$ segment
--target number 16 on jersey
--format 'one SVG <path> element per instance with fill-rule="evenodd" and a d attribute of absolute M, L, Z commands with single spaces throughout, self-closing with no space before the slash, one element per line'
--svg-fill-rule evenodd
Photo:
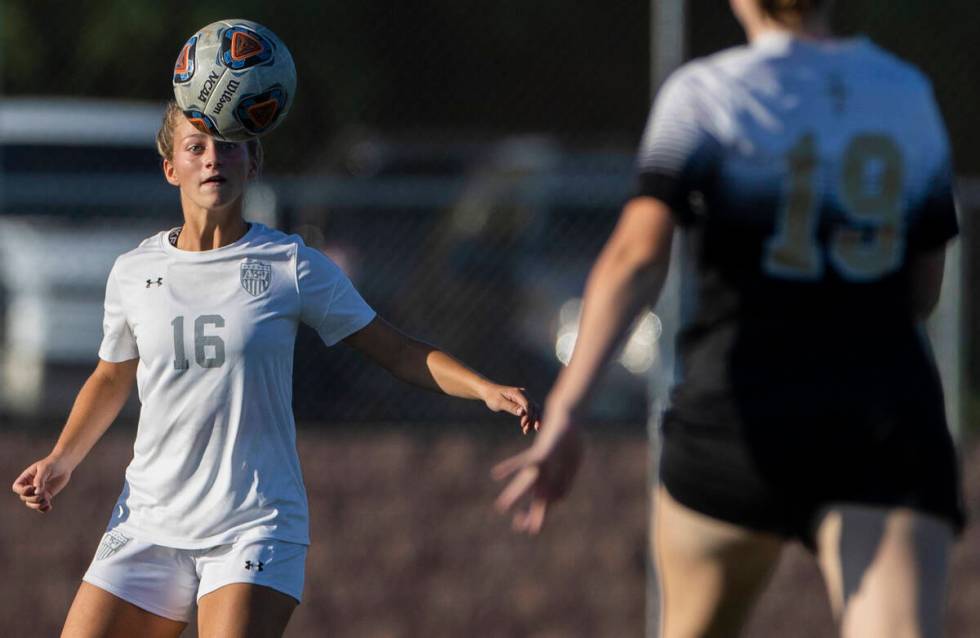
<path fill-rule="evenodd" d="M 214 368 L 221 367 L 225 361 L 225 344 L 221 337 L 215 334 L 205 334 L 205 329 L 209 327 L 219 329 L 225 327 L 225 320 L 221 315 L 210 314 L 197 317 L 194 322 L 194 344 L 195 360 L 198 366 L 205 368 Z M 178 316 L 172 321 L 174 344 L 174 368 L 179 371 L 187 371 L 190 366 L 185 354 L 184 335 L 184 316 Z"/>

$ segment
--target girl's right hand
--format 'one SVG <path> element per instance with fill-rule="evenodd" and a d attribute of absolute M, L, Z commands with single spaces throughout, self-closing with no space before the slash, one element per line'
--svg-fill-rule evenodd
<path fill-rule="evenodd" d="M 52 510 L 52 500 L 67 484 L 70 479 L 72 470 L 64 460 L 51 455 L 32 464 L 20 474 L 13 484 L 12 489 L 28 508 L 44 513 Z"/>
<path fill-rule="evenodd" d="M 542 530 L 549 507 L 564 496 L 570 488 L 582 459 L 583 445 L 577 426 L 567 412 L 546 409 L 542 425 L 531 447 L 495 466 L 492 473 L 496 481 L 512 478 L 496 501 L 496 508 L 502 513 L 512 510 L 519 501 L 528 496 L 530 502 L 525 511 L 516 511 L 513 515 L 513 527 L 515 531 L 536 535 Z"/>

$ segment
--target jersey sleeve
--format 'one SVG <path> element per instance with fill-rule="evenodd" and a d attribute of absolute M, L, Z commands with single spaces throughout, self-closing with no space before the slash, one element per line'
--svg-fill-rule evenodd
<path fill-rule="evenodd" d="M 136 340 L 125 314 L 120 287 L 117 276 L 117 265 L 115 265 L 109 275 L 106 288 L 104 307 L 103 330 L 103 338 L 99 351 L 99 358 L 105 361 L 115 363 L 139 358 L 139 353 Z"/>
<path fill-rule="evenodd" d="M 934 158 L 933 168 L 922 202 L 917 211 L 913 212 L 911 225 L 909 231 L 909 247 L 912 252 L 923 252 L 939 249 L 959 233 L 954 194 L 954 176 L 949 139 L 939 108 L 927 83 L 925 93 L 927 97 L 926 108 L 927 113 L 922 122 L 926 142 L 924 150 Z"/>
<path fill-rule="evenodd" d="M 297 256 L 297 278 L 301 308 L 301 321 L 315 329 L 326 344 L 331 346 L 364 327 L 375 318 L 376 313 L 364 300 L 354 287 L 350 280 L 333 261 L 318 251 L 301 244 Z"/>
<path fill-rule="evenodd" d="M 666 80 L 655 101 L 642 140 L 637 163 L 638 180 L 635 195 L 655 197 L 668 205 L 679 223 L 687 224 L 693 221 L 693 214 L 689 205 L 690 196 L 710 173 L 719 155 L 721 146 L 717 137 L 709 128 L 713 120 L 705 96 L 707 92 L 689 68 L 683 68 Z"/>

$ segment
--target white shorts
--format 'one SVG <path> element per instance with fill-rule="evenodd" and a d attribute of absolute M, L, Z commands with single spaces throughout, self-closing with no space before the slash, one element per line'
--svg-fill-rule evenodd
<path fill-rule="evenodd" d="M 274 540 L 253 539 L 204 549 L 178 549 L 142 542 L 112 529 L 105 534 L 83 580 L 147 611 L 172 620 L 188 622 L 192 619 L 196 604 L 199 599 L 223 586 L 234 583 L 250 583 L 269 587 L 300 601 L 303 590 L 307 549 L 305 545 Z"/>

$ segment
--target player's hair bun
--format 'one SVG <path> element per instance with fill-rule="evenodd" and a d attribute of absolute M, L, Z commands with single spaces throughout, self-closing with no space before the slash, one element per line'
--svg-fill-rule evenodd
<path fill-rule="evenodd" d="M 772 15 L 777 15 L 787 13 L 793 13 L 804 14 L 821 8 L 828 4 L 830 0 L 761 0 L 761 5 L 764 11 Z"/>

